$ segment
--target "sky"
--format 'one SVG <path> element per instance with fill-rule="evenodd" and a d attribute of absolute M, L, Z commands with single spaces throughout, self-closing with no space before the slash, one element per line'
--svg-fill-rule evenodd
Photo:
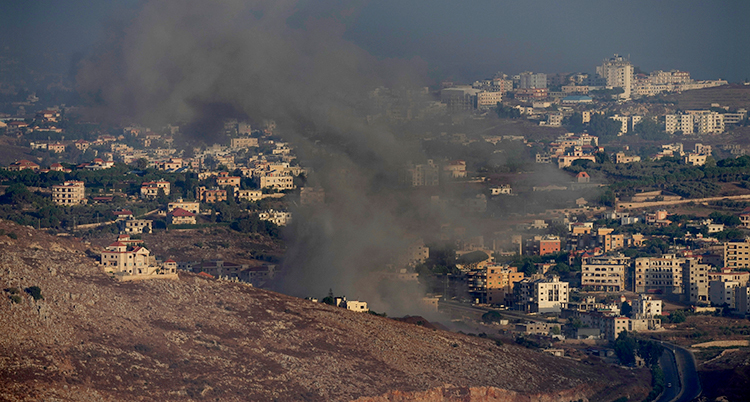
<path fill-rule="evenodd" d="M 552 1 L 548 0 L 459 2 L 442 0 L 418 1 L 387 0 L 349 2 L 338 0 L 300 1 L 301 13 L 325 13 L 344 8 L 346 31 L 344 37 L 379 58 L 417 58 L 427 62 L 434 79 L 450 79 L 466 81 L 488 77 L 499 71 L 512 74 L 527 70 L 546 73 L 569 72 L 592 72 L 602 60 L 615 54 L 629 55 L 632 62 L 644 71 L 677 69 L 689 71 L 695 79 L 725 79 L 734 82 L 750 78 L 750 54 L 746 50 L 750 41 L 750 26 L 743 21 L 750 12 L 750 1 L 632 1 L 582 0 Z M 69 58 L 74 52 L 87 53 L 102 37 L 106 24 L 140 5 L 138 0 L 95 1 L 91 0 L 0 0 L 0 46 L 46 52 L 58 52 Z"/>

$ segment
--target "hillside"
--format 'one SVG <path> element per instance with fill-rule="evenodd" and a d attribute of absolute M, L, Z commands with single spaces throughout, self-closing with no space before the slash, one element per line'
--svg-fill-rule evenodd
<path fill-rule="evenodd" d="M 732 84 L 723 86 L 717 87 L 686 91 L 675 94 L 665 95 L 663 99 L 675 103 L 678 108 L 683 110 L 698 109 L 709 109 L 713 103 L 717 103 L 723 106 L 728 106 L 731 108 L 750 108 L 750 86 Z"/>
<path fill-rule="evenodd" d="M 426 328 L 373 315 L 352 312 L 246 286 L 181 273 L 178 280 L 118 283 L 99 271 L 94 259 L 96 248 L 73 238 L 59 238 L 0 220 L 0 280 L 4 291 L 0 306 L 0 400 L 151 401 L 225 400 L 330 401 L 467 401 L 565 401 L 582 399 L 610 401 L 627 394 L 639 400 L 647 393 L 648 381 L 637 371 L 615 369 L 593 363 L 585 364 L 490 340 Z M 22 290 L 14 295 L 12 288 L 23 289 L 38 285 L 44 299 L 37 300 Z"/>

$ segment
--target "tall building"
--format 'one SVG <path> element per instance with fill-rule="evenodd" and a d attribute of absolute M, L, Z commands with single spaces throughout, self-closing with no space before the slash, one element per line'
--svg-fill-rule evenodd
<path fill-rule="evenodd" d="M 724 267 L 733 269 L 742 268 L 750 268 L 750 242 L 746 241 L 733 241 L 724 243 Z"/>
<path fill-rule="evenodd" d="M 547 88 L 547 75 L 543 73 L 533 73 L 527 71 L 519 74 L 519 88 L 525 88 L 523 89 L 534 88 Z"/>
<path fill-rule="evenodd" d="M 624 92 L 619 97 L 623 99 L 629 99 L 631 96 L 631 89 L 633 77 L 633 67 L 629 60 L 615 54 L 613 58 L 605 59 L 602 65 L 596 67 L 596 71 L 599 76 L 606 81 L 606 86 L 612 88 L 622 88 Z"/>
<path fill-rule="evenodd" d="M 691 258 L 686 260 L 683 266 L 683 278 L 684 298 L 686 302 L 693 303 L 704 303 L 708 302 L 708 285 L 709 279 L 708 277 L 709 265 L 699 263 L 695 260 Z"/>
<path fill-rule="evenodd" d="M 652 257 L 637 258 L 635 261 L 635 282 L 634 291 L 638 293 L 644 293 L 650 291 L 666 294 L 683 294 L 683 265 L 686 259 L 677 257 L 673 255 L 665 255 L 660 258 Z"/>

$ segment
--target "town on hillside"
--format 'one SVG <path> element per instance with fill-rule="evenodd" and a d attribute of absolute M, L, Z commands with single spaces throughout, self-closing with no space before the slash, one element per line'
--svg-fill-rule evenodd
<path fill-rule="evenodd" d="M 439 86 L 413 90 L 379 87 L 369 93 L 374 105 L 361 124 L 388 127 L 403 134 L 405 143 L 417 144 L 422 152 L 376 173 L 379 194 L 412 201 L 407 213 L 392 220 L 414 223 L 392 251 L 368 273 L 368 284 L 391 283 L 425 290 L 410 295 L 418 314 L 443 313 L 465 318 L 464 310 L 480 315 L 471 326 L 524 339 L 556 355 L 596 355 L 630 364 L 643 364 L 646 359 L 630 358 L 616 347 L 623 334 L 695 345 L 717 340 L 738 341 L 740 330 L 686 332 L 686 320 L 699 326 L 716 316 L 725 328 L 738 328 L 750 312 L 750 165 L 747 108 L 750 104 L 750 86 L 718 80 L 694 80 L 686 70 L 642 72 L 627 58 L 615 54 L 589 73 L 501 73 L 469 83 L 441 82 Z M 282 122 L 228 119 L 198 142 L 179 121 L 164 127 L 107 124 L 88 119 L 80 105 L 50 104 L 31 94 L 2 105 L 0 140 L 4 145 L 0 218 L 62 236 L 74 235 L 100 246 L 99 262 L 103 273 L 118 281 L 179 279 L 182 271 L 277 290 L 297 274 L 285 261 L 286 246 L 325 209 L 344 214 L 343 204 L 358 202 L 320 175 L 327 169 L 301 153 Z M 333 296 L 348 291 L 330 283 L 331 295 L 309 294 L 311 299 L 362 312 L 380 309 L 361 294 Z M 332 169 L 354 189 L 364 178 L 349 167 Z"/>

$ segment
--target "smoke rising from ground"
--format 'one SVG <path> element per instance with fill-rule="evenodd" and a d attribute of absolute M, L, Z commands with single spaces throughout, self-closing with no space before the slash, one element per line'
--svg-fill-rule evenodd
<path fill-rule="evenodd" d="M 399 311 L 398 295 L 419 289 L 396 289 L 377 287 L 369 273 L 392 262 L 395 254 L 405 249 L 404 239 L 414 227 L 411 201 L 387 190 L 395 181 L 396 167 L 406 161 L 419 159 L 419 150 L 400 141 L 396 134 L 365 122 L 368 92 L 379 86 L 421 85 L 423 66 L 418 61 L 378 60 L 343 38 L 346 19 L 357 11 L 348 8 L 337 12 L 336 2 L 321 8 L 309 3 L 290 1 L 224 1 L 220 2 L 157 0 L 146 2 L 132 15 L 112 25 L 111 34 L 92 57 L 81 64 L 78 79 L 79 90 L 89 96 L 104 119 L 130 119 L 152 125 L 180 122 L 205 127 L 229 117 L 259 122 L 269 118 L 277 121 L 282 136 L 292 142 L 317 173 L 312 178 L 326 188 L 328 206 L 298 210 L 284 267 L 287 272 L 283 290 L 297 296 L 322 296 L 332 287 L 336 293 L 367 300 L 377 308 Z M 210 132 L 195 132 L 210 144 Z"/>

